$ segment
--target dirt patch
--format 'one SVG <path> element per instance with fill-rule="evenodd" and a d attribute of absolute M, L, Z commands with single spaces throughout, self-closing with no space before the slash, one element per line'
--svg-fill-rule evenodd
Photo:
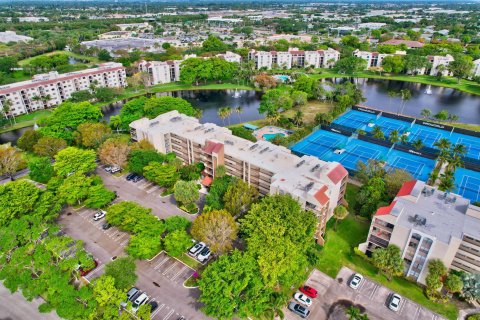
<path fill-rule="evenodd" d="M 367 310 L 363 306 L 359 304 L 355 304 L 355 303 L 349 300 L 339 300 L 330 306 L 330 307 L 327 314 L 327 319 L 330 320 L 344 320 L 348 319 L 348 315 L 347 317 L 346 312 L 350 307 L 358 308 L 360 311 L 360 313 L 363 313 Z"/>

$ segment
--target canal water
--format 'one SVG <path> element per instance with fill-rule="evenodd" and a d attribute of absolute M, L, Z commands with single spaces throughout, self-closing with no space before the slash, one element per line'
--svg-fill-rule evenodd
<path fill-rule="evenodd" d="M 459 115 L 459 122 L 475 124 L 480 124 L 480 96 L 473 95 L 448 88 L 436 87 L 413 83 L 399 81 L 375 79 L 357 79 L 357 85 L 363 90 L 366 100 L 363 104 L 370 107 L 397 113 L 402 102 L 400 97 L 390 97 L 388 92 L 399 92 L 403 89 L 409 89 L 412 94 L 412 98 L 406 102 L 403 113 L 410 116 L 419 117 L 422 109 L 427 108 L 434 114 L 446 109 L 449 113 Z M 185 99 L 191 103 L 194 107 L 202 110 L 201 122 L 211 122 L 220 125 L 234 124 L 263 118 L 265 116 L 258 113 L 258 109 L 262 93 L 251 90 L 188 90 L 160 93 L 155 94 L 159 96 L 168 95 Z M 0 143 L 15 142 L 27 128 L 0 134 Z M 102 111 L 104 115 L 103 120 L 108 121 L 111 116 L 119 114 L 123 104 L 121 102 L 105 107 Z M 222 107 L 230 107 L 233 111 L 231 115 L 222 120 L 218 115 L 218 110 Z M 326 79 L 325 82 L 337 82 L 345 81 L 344 79 Z M 236 112 L 237 106 L 242 108 L 240 113 Z"/>

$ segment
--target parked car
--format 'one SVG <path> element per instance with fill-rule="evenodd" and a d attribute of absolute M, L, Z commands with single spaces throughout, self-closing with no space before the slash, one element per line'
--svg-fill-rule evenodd
<path fill-rule="evenodd" d="M 126 176 L 126 180 L 129 181 L 131 180 L 136 176 L 138 175 L 135 173 L 131 173 Z"/>
<path fill-rule="evenodd" d="M 312 303 L 312 301 L 309 297 L 304 294 L 300 292 L 298 292 L 294 295 L 294 299 L 298 302 L 308 307 L 310 307 Z"/>
<path fill-rule="evenodd" d="M 363 276 L 357 273 L 355 274 L 354 274 L 349 284 L 349 285 L 351 288 L 356 290 L 359 287 L 363 280 Z"/>
<path fill-rule="evenodd" d="M 139 175 L 137 175 L 132 178 L 132 182 L 136 183 L 137 182 L 143 179 L 143 176 Z"/>
<path fill-rule="evenodd" d="M 132 311 L 135 312 L 137 311 L 140 306 L 144 304 L 148 301 L 148 297 L 146 293 L 144 292 L 136 298 L 132 305 Z"/>
<path fill-rule="evenodd" d="M 140 292 L 138 288 L 134 287 L 132 287 L 127 293 L 127 301 L 131 301 L 137 294 L 138 293 Z"/>
<path fill-rule="evenodd" d="M 388 305 L 388 308 L 392 310 L 393 311 L 397 312 L 399 309 L 400 304 L 402 299 L 401 296 L 395 293 L 391 295 L 390 298 Z"/>
<path fill-rule="evenodd" d="M 189 249 L 189 254 L 193 256 L 195 256 L 199 254 L 205 247 L 206 245 L 202 242 L 198 242 L 200 243 L 197 243 Z"/>
<path fill-rule="evenodd" d="M 158 303 L 155 301 L 151 301 L 147 303 L 151 306 L 151 308 L 150 312 L 151 312 L 155 311 L 158 307 Z"/>
<path fill-rule="evenodd" d="M 85 269 L 82 267 L 79 268 L 80 274 L 82 276 L 86 276 L 88 274 L 98 266 L 98 261 L 94 260 L 94 266 L 92 268 L 86 269 Z"/>
<path fill-rule="evenodd" d="M 112 225 L 109 223 L 107 222 L 103 224 L 102 227 L 103 230 L 107 230 L 111 228 Z"/>
<path fill-rule="evenodd" d="M 104 210 L 101 210 L 96 213 L 95 214 L 93 218 L 94 221 L 97 221 L 104 217 L 105 217 L 106 213 Z"/>
<path fill-rule="evenodd" d="M 310 313 L 310 311 L 306 308 L 297 303 L 293 302 L 290 302 L 288 306 L 288 309 L 292 311 L 294 313 L 298 315 L 303 318 L 307 318 Z"/>
<path fill-rule="evenodd" d="M 111 173 L 113 174 L 121 171 L 121 168 L 117 166 L 112 166 L 112 168 L 110 172 Z"/>
<path fill-rule="evenodd" d="M 112 166 L 108 165 L 107 164 L 104 168 L 105 171 L 107 172 L 111 172 L 112 168 Z"/>
<path fill-rule="evenodd" d="M 317 290 L 312 287 L 305 285 L 299 289 L 300 291 L 301 292 L 312 298 L 316 298 L 318 294 Z"/>
<path fill-rule="evenodd" d="M 203 262 L 207 261 L 211 254 L 210 249 L 207 247 L 206 247 L 198 254 L 197 258 L 200 262 L 205 263 Z"/>

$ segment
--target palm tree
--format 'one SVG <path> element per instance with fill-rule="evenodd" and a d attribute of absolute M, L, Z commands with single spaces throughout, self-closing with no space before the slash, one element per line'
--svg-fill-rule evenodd
<path fill-rule="evenodd" d="M 359 309 L 352 306 L 350 306 L 347 310 L 346 314 L 349 318 L 349 320 L 354 320 L 358 319 L 358 318 L 361 314 Z"/>
<path fill-rule="evenodd" d="M 463 166 L 463 162 L 462 158 L 458 155 L 454 154 L 448 161 L 447 171 L 451 171 L 454 172 L 457 167 L 461 167 Z"/>
<path fill-rule="evenodd" d="M 451 141 L 445 138 L 441 138 L 434 143 L 433 146 L 437 147 L 440 151 L 439 156 L 438 158 L 442 165 L 444 163 L 449 160 L 450 155 L 449 151 L 451 147 Z"/>
<path fill-rule="evenodd" d="M 400 141 L 399 133 L 398 130 L 392 130 L 389 135 L 389 141 L 392 143 L 396 143 Z"/>
<path fill-rule="evenodd" d="M 218 109 L 217 114 L 222 120 L 224 127 L 225 125 L 225 119 L 227 116 L 226 110 L 225 107 L 222 107 Z"/>
<path fill-rule="evenodd" d="M 408 136 L 406 135 L 401 135 L 400 138 L 400 142 L 404 144 L 407 144 L 408 142 Z"/>
<path fill-rule="evenodd" d="M 431 114 L 431 110 L 427 108 L 425 108 L 421 110 L 421 114 L 422 118 L 426 119 L 430 118 Z"/>
<path fill-rule="evenodd" d="M 447 171 L 440 175 L 440 180 L 439 189 L 443 191 L 451 191 L 454 187 L 454 175 L 452 171 Z"/>
<path fill-rule="evenodd" d="M 413 147 L 417 150 L 423 149 L 424 145 L 421 139 L 416 139 L 418 140 L 415 140 L 412 144 Z"/>
<path fill-rule="evenodd" d="M 393 90 L 389 90 L 388 93 L 389 101 L 389 105 L 391 105 L 391 99 L 399 95 L 398 94 L 397 92 Z"/>
<path fill-rule="evenodd" d="M 459 117 L 458 115 L 454 114 L 449 114 L 448 119 L 450 122 L 454 122 L 458 121 Z"/>
<path fill-rule="evenodd" d="M 280 120 L 281 116 L 278 112 L 274 112 L 267 114 L 267 117 L 266 117 L 270 124 L 275 123 L 276 123 Z"/>
<path fill-rule="evenodd" d="M 2 101 L 2 111 L 6 119 L 9 119 L 8 114 L 10 112 L 13 105 L 13 103 L 10 99 L 6 99 Z M 14 119 L 14 123 L 16 123 L 15 118 L 15 117 L 12 113 L 12 118 Z"/>
<path fill-rule="evenodd" d="M 341 220 L 345 219 L 348 215 L 349 213 L 347 209 L 347 208 L 342 205 L 338 205 L 340 206 L 335 207 L 334 212 L 334 218 L 336 219 L 335 222 L 334 229 L 336 232 L 338 221 Z"/>
<path fill-rule="evenodd" d="M 453 147 L 452 152 L 455 155 L 461 156 L 465 156 L 467 152 L 465 145 L 461 144 L 457 144 Z"/>
<path fill-rule="evenodd" d="M 302 121 L 303 116 L 303 112 L 299 110 L 297 112 L 296 110 L 295 116 L 294 114 L 293 120 L 297 127 L 299 126 Z"/>
<path fill-rule="evenodd" d="M 372 131 L 372 134 L 375 138 L 384 140 L 385 138 L 383 131 L 382 131 L 380 126 L 375 126 Z"/>
<path fill-rule="evenodd" d="M 235 110 L 239 118 L 239 121 L 242 122 L 241 117 L 241 113 L 243 112 L 243 108 L 241 106 L 237 106 Z"/>
<path fill-rule="evenodd" d="M 400 91 L 401 101 L 402 99 L 401 110 L 400 114 L 401 113 L 403 114 L 405 106 L 406 106 L 406 102 L 411 99 L 412 95 L 410 90 L 406 89 L 404 89 Z"/>
<path fill-rule="evenodd" d="M 230 126 L 231 122 L 230 124 L 230 118 L 233 113 L 233 109 L 230 107 L 229 106 L 225 107 L 226 118 L 227 117 L 228 119 L 228 123 Z"/>

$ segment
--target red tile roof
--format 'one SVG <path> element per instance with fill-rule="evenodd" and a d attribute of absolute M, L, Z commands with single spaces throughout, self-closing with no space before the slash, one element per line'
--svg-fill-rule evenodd
<path fill-rule="evenodd" d="M 381 215 L 385 215 L 390 214 L 391 210 L 392 210 L 396 203 L 395 199 L 389 206 L 382 207 L 378 208 L 375 214 L 376 216 Z"/>
<path fill-rule="evenodd" d="M 329 188 L 325 185 L 324 185 L 315 193 L 314 197 L 323 205 L 327 204 L 329 200 L 329 198 L 326 194 L 326 192 L 328 189 Z"/>
<path fill-rule="evenodd" d="M 391 39 L 382 43 L 383 44 L 398 45 L 405 44 L 407 47 L 412 48 L 420 48 L 424 46 L 424 43 L 417 41 L 406 40 L 398 39 Z"/>
<path fill-rule="evenodd" d="M 206 186 L 210 186 L 212 184 L 213 180 L 211 177 L 207 176 L 202 180 L 202 185 Z"/>
<path fill-rule="evenodd" d="M 404 183 L 397 194 L 397 197 L 406 196 L 406 195 L 410 195 L 417 181 L 418 180 L 412 180 Z"/>
<path fill-rule="evenodd" d="M 212 151 L 213 153 L 217 153 L 223 148 L 223 144 L 219 143 L 216 143 L 216 144 L 213 150 Z"/>
<path fill-rule="evenodd" d="M 207 142 L 204 148 L 205 153 L 210 154 L 211 154 L 216 145 L 216 143 L 211 141 L 207 141 Z"/>
<path fill-rule="evenodd" d="M 327 175 L 330 180 L 335 184 L 338 184 L 342 179 L 348 175 L 348 171 L 340 164 L 337 165 L 337 166 L 330 171 Z"/>

